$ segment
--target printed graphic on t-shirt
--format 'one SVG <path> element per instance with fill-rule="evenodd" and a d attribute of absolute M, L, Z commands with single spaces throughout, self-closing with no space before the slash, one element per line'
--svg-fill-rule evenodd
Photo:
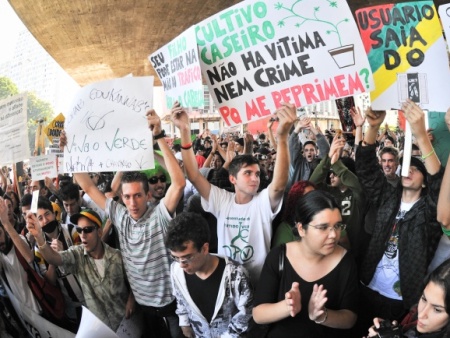
<path fill-rule="evenodd" d="M 231 238 L 231 242 L 226 245 L 223 245 L 222 249 L 223 248 L 227 256 L 231 258 L 236 261 L 244 263 L 248 261 L 252 258 L 254 254 L 254 250 L 253 246 L 248 243 L 249 239 L 250 217 L 227 217 L 225 225 L 226 230 L 229 234 L 229 238 Z"/>
<path fill-rule="evenodd" d="M 341 208 L 342 210 L 341 215 L 344 216 L 350 216 L 351 214 L 351 208 L 352 200 L 351 202 L 352 196 L 347 196 L 342 200 L 341 204 Z"/>

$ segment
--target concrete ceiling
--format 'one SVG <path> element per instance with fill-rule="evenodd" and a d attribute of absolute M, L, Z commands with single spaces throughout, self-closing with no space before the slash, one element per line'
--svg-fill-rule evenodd
<path fill-rule="evenodd" d="M 72 0 L 8 0 L 12 7 L 29 30 L 47 51 L 76 82 L 82 86 L 94 82 L 124 76 L 131 73 L 136 76 L 155 75 L 155 85 L 161 85 L 158 78 L 147 58 L 152 53 L 169 42 L 189 27 L 218 12 L 241 1 L 238 0 Z M 348 0 L 353 11 L 359 8 L 393 1 L 373 0 L 375 1 Z M 437 0 L 436 5 L 446 2 L 446 0 Z"/>

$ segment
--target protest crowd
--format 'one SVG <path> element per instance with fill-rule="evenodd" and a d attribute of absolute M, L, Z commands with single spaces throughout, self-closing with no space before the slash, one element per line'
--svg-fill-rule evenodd
<path fill-rule="evenodd" d="M 424 112 L 409 99 L 401 106 L 414 136 L 413 152 L 410 160 L 403 157 L 403 133 L 382 125 L 386 112 L 351 108 L 355 132 L 347 135 L 340 130 L 321 131 L 308 116 L 298 117 L 294 104 L 285 103 L 274 112 L 266 133 L 214 135 L 207 130 L 192 136 L 187 110 L 176 101 L 170 116 L 181 137 L 168 146 L 159 116 L 153 109 L 146 113 L 155 148 L 162 152 L 155 169 L 138 172 L 77 173 L 35 182 L 26 169 L 24 182 L 13 187 L 7 167 L 1 170 L 0 226 L 0 257 L 3 279 L 16 297 L 34 311 L 64 329 L 76 333 L 81 319 L 81 305 L 85 306 L 115 332 L 121 322 L 140 314 L 143 337 L 347 337 L 376 336 L 382 330 L 401 330 L 410 337 L 450 337 L 450 210 L 450 170 L 441 164 L 433 147 L 433 133 L 425 129 Z M 27 283 L 32 268 L 46 283 L 43 287 L 48 294 L 49 283 L 63 302 L 49 307 Z M 2 335 L 26 336 L 12 310 L 8 320 L 3 314 Z M 30 211 L 34 192 L 38 190 L 37 211 Z M 409 171 L 406 176 L 400 176 L 400 167 L 409 162 Z M 7 298 L 2 297 L 2 309 L 10 309 Z M 444 119 L 450 131 L 450 108 Z M 61 138 L 62 148 L 66 141 L 64 132 Z"/>

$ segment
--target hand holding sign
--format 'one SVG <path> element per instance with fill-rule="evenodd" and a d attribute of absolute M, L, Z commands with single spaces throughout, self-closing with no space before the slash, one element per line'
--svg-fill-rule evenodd
<path fill-rule="evenodd" d="M 408 122 L 409 122 L 411 127 L 412 133 L 416 138 L 426 136 L 425 121 L 425 115 L 421 108 L 415 103 L 412 100 L 408 99 L 402 105 L 402 109 Z"/>
<path fill-rule="evenodd" d="M 150 109 L 146 114 L 149 128 L 153 133 L 154 136 L 160 134 L 162 130 L 161 125 L 161 121 L 159 117 L 156 113 L 154 109 Z"/>
<path fill-rule="evenodd" d="M 177 100 L 173 106 L 171 112 L 172 120 L 175 126 L 179 128 L 180 130 L 189 127 L 189 119 L 188 115 L 186 111 L 180 104 Z"/>
<path fill-rule="evenodd" d="M 386 115 L 386 111 L 376 111 L 372 110 L 370 107 L 366 110 L 365 115 L 368 123 L 370 127 L 374 129 L 378 129 L 381 125 L 383 122 Z"/>

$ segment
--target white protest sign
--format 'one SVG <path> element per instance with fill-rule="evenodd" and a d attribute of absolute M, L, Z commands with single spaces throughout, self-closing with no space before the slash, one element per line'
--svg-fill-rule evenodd
<path fill-rule="evenodd" d="M 99 319 L 88 309 L 84 306 L 82 306 L 82 316 L 79 328 L 76 337 L 82 338 L 87 337 L 92 337 L 113 338 L 118 338 L 118 336 L 106 325 Z"/>
<path fill-rule="evenodd" d="M 54 178 L 58 176 L 57 169 L 57 158 L 56 154 L 46 154 L 48 155 L 43 155 L 35 157 L 31 157 L 30 160 L 31 174 L 34 180 L 42 180 L 46 178 L 44 177 Z"/>
<path fill-rule="evenodd" d="M 83 87 L 79 92 L 65 117 L 65 129 L 67 137 L 67 144 L 64 150 L 64 172 L 93 172 L 142 170 L 154 167 L 152 136 L 147 123 L 146 112 L 153 107 L 153 77 L 125 77 L 96 83 Z"/>
<path fill-rule="evenodd" d="M 60 327 L 52 323 L 32 310 L 24 304 L 19 301 L 14 295 L 8 286 L 6 282 L 2 279 L 2 283 L 5 288 L 9 298 L 14 308 L 20 319 L 23 323 L 26 329 L 32 337 L 51 338 L 74 338 L 75 334 Z"/>
<path fill-rule="evenodd" d="M 28 138 L 27 115 L 27 96 L 25 92 L 0 101 L 0 157 L 3 163 L 16 163 L 25 159 L 29 158 L 30 154 Z"/>
<path fill-rule="evenodd" d="M 450 48 L 448 39 L 450 36 L 450 3 L 446 4 L 440 5 L 438 10 L 440 19 L 444 30 L 445 36 L 448 38 L 446 39 L 447 45 L 447 49 L 449 49 Z"/>
<path fill-rule="evenodd" d="M 175 101 L 179 101 L 182 106 L 187 107 L 195 107 L 199 108 L 204 106 L 204 94 L 201 71 L 195 35 L 195 28 L 191 27 L 169 43 L 149 56 L 149 60 L 159 77 L 164 88 L 167 108 L 170 109 Z"/>
<path fill-rule="evenodd" d="M 210 89 L 211 94 L 227 126 L 250 122 L 265 117 L 273 112 L 284 102 L 290 102 L 299 107 L 333 99 L 350 96 L 368 91 L 373 88 L 371 71 L 357 27 L 346 0 L 289 0 L 283 1 L 269 0 L 267 1 L 244 1 L 217 14 L 196 25 L 196 35 L 203 75 Z"/>

